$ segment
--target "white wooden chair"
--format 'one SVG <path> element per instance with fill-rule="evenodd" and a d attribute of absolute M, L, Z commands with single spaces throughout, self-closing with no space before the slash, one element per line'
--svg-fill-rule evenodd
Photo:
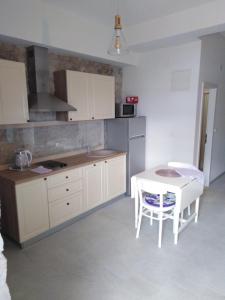
<path fill-rule="evenodd" d="M 162 233 L 163 221 L 169 218 L 173 220 L 173 210 L 175 205 L 175 201 L 164 201 L 168 191 L 162 188 L 161 184 L 156 183 L 150 186 L 148 181 L 142 179 L 137 183 L 138 189 L 140 207 L 139 212 L 138 223 L 136 235 L 136 238 L 139 238 L 140 229 L 143 215 L 144 216 L 150 219 L 150 223 L 152 226 L 154 220 L 160 221 L 159 222 L 158 248 L 161 248 L 162 240 Z M 156 201 L 147 201 L 146 195 L 153 195 L 159 199 Z"/>
<path fill-rule="evenodd" d="M 168 162 L 168 166 L 173 168 L 182 169 L 187 169 L 192 170 L 199 171 L 200 177 L 201 177 L 200 179 L 204 184 L 204 177 L 203 172 L 200 171 L 197 167 L 193 165 L 188 163 L 178 162 Z M 191 213 L 191 209 L 190 205 L 187 207 L 188 211 L 188 214 L 190 217 Z M 181 215 L 181 219 L 183 219 L 183 216 L 184 212 L 182 212 Z"/>

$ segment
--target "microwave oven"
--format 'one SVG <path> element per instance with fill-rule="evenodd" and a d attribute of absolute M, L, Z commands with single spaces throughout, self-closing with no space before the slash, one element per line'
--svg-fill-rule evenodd
<path fill-rule="evenodd" d="M 116 116 L 117 118 L 130 117 L 136 117 L 137 113 L 137 105 L 132 103 L 117 103 L 116 106 Z"/>

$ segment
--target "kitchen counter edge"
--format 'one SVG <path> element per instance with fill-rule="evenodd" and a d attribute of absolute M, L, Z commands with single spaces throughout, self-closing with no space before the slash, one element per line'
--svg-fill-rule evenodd
<path fill-rule="evenodd" d="M 80 154 L 67 157 L 62 157 L 54 160 L 57 161 L 62 162 L 67 164 L 67 166 L 60 169 L 55 170 L 45 174 L 40 174 L 33 172 L 29 169 L 24 171 L 20 171 L 6 170 L 0 171 L 0 181 L 5 180 L 6 180 L 12 184 L 16 184 L 15 185 L 28 182 L 37 179 L 45 178 L 59 173 L 85 166 L 95 163 L 108 160 L 116 157 L 125 155 L 128 153 L 120 151 L 114 151 L 116 152 L 112 154 L 104 157 L 89 157 L 86 153 L 84 154 Z M 33 164 L 31 168 L 33 168 L 37 167 L 37 164 Z"/>

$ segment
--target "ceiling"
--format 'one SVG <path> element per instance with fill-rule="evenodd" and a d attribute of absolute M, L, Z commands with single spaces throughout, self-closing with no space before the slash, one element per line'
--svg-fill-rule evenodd
<path fill-rule="evenodd" d="M 113 16 L 119 7 L 119 11 L 123 18 L 123 24 L 130 25 L 137 24 L 142 22 L 174 13 L 190 8 L 202 5 L 215 0 L 62 0 L 42 0 L 47 3 L 58 6 L 66 10 L 72 11 L 76 14 L 78 14 L 82 16 L 108 25 L 114 23 Z"/>

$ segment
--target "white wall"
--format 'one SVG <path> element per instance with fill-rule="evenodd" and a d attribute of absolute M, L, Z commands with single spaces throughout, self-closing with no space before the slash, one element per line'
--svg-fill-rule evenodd
<path fill-rule="evenodd" d="M 124 67 L 123 91 L 124 95 L 137 95 L 141 98 L 138 107 L 139 114 L 147 116 L 146 156 L 146 169 L 172 160 L 192 163 L 194 159 L 194 147 L 198 90 L 200 60 L 201 46 L 201 41 L 195 42 L 179 46 L 155 50 L 141 56 L 140 62 L 137 67 Z M 191 74 L 190 81 L 190 87 L 182 91 L 173 91 L 171 88 L 171 78 L 173 71 L 190 70 Z"/>
<path fill-rule="evenodd" d="M 152 49 L 175 44 L 181 42 L 190 42 L 204 35 L 219 32 L 225 31 L 225 0 L 214 0 L 195 7 L 171 14 L 160 18 L 156 18 L 152 20 L 148 20 L 142 23 L 129 26 L 127 30 L 127 37 L 129 44 L 135 50 Z"/>
<path fill-rule="evenodd" d="M 202 40 L 202 49 L 200 69 L 200 84 L 205 81 L 214 85 L 218 86 L 216 105 L 214 121 L 214 129 L 212 149 L 211 165 L 210 178 L 210 182 L 220 175 L 225 172 L 225 38 L 219 34 L 215 34 L 210 36 L 204 37 Z"/>
<path fill-rule="evenodd" d="M 53 5 L 47 4 L 39 0 L 0 0 L 0 35 L 23 40 L 34 43 L 65 50 L 102 59 L 135 65 L 137 58 L 137 54 L 129 54 L 128 56 L 120 57 L 112 57 L 106 53 L 112 37 L 112 26 L 106 26 L 84 18 L 72 12 L 64 10 Z"/>

